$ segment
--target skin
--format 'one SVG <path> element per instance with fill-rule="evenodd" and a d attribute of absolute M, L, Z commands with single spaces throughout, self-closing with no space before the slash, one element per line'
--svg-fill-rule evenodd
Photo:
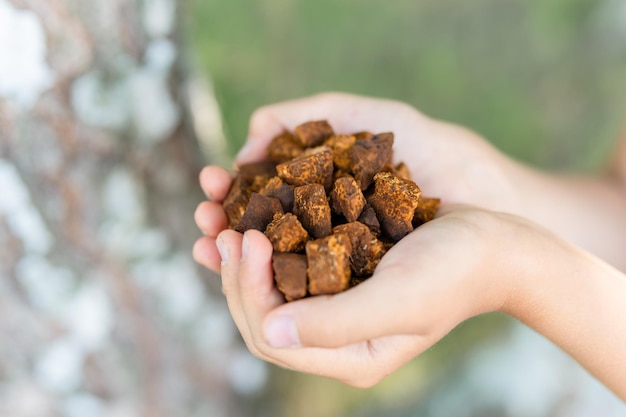
<path fill-rule="evenodd" d="M 620 269 L 626 269 L 626 143 L 622 143 L 607 174 L 592 178 L 575 178 L 551 175 L 532 170 L 504 156 L 477 135 L 461 127 L 430 119 L 403 103 L 339 94 L 326 94 L 261 108 L 251 118 L 250 139 L 238 156 L 238 164 L 263 159 L 265 146 L 277 134 L 307 120 L 327 119 L 338 133 L 368 130 L 373 132 L 394 131 L 396 153 L 406 162 L 425 195 L 442 197 L 443 205 L 437 218 L 405 237 L 385 255 L 372 278 L 349 291 L 336 295 L 310 298 L 286 304 L 274 286 L 271 265 L 272 246 L 262 233 L 253 230 L 242 234 L 226 229 L 226 218 L 221 206 L 231 181 L 230 173 L 218 167 L 206 167 L 199 180 L 209 200 L 198 207 L 195 218 L 205 236 L 197 241 L 194 250 L 195 260 L 220 274 L 229 309 L 249 349 L 259 357 L 283 367 L 333 378 L 358 387 L 371 386 L 435 343 L 457 325 L 471 316 L 499 310 L 523 321 L 569 353 L 620 397 L 626 400 L 626 319 L 626 279 Z"/>

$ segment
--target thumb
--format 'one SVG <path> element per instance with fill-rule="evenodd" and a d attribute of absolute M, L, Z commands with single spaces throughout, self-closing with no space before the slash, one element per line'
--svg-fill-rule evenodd
<path fill-rule="evenodd" d="M 484 270 L 483 261 L 486 257 L 485 246 L 473 237 L 474 233 L 461 233 L 449 223 L 434 220 L 408 235 L 386 254 L 379 265 L 374 276 L 348 291 L 330 296 L 318 296 L 285 304 L 271 311 L 264 320 L 264 334 L 268 344 L 277 347 L 303 346 L 318 347 L 337 347 L 393 335 L 419 335 L 437 341 L 464 320 L 475 315 L 492 310 L 497 303 L 498 288 L 485 278 L 493 274 Z"/>
<path fill-rule="evenodd" d="M 407 294 L 406 290 L 395 294 L 389 283 L 381 287 L 374 277 L 347 292 L 329 296 L 319 296 L 286 304 L 276 309 L 264 319 L 264 334 L 268 344 L 276 348 L 299 347 L 325 347 L 330 348 L 339 347 L 392 334 L 415 334 L 414 324 L 406 307 L 413 302 L 407 299 L 400 299 Z M 377 277 L 387 282 L 386 277 Z"/>

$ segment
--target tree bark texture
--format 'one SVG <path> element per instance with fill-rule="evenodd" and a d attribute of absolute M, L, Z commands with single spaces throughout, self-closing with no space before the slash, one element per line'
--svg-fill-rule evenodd
<path fill-rule="evenodd" d="M 187 109 L 186 84 L 176 18 L 180 5 L 174 0 L 0 0 L 0 416 L 22 417 L 37 416 L 243 416 L 250 405 L 249 395 L 262 387 L 268 370 L 240 345 L 219 291 L 217 279 L 200 270 L 191 260 L 191 245 L 199 233 L 193 224 L 193 210 L 202 197 L 196 178 L 202 163 Z"/>

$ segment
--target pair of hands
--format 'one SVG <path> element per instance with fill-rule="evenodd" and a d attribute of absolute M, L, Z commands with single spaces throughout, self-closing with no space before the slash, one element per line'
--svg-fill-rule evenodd
<path fill-rule="evenodd" d="M 368 130 L 374 132 L 393 131 L 395 135 L 394 155 L 405 162 L 425 195 L 441 197 L 443 204 L 437 219 L 422 226 L 403 239 L 386 254 L 370 279 L 346 292 L 331 296 L 319 296 L 286 304 L 274 286 L 271 262 L 272 246 L 262 233 L 252 230 L 242 234 L 226 229 L 227 221 L 221 206 L 232 181 L 231 173 L 212 165 L 201 172 L 200 182 L 209 200 L 200 204 L 195 214 L 196 222 L 205 235 L 196 242 L 193 256 L 199 263 L 221 274 L 223 288 L 232 316 L 250 351 L 258 357 L 286 368 L 329 377 L 357 387 L 370 387 L 434 344 L 461 322 L 475 315 L 498 310 L 525 319 L 529 303 L 525 296 L 534 276 L 556 270 L 581 256 L 577 250 L 531 222 L 502 212 L 523 212 L 525 198 L 517 185 L 521 170 L 517 164 L 500 154 L 481 138 L 463 128 L 430 119 L 403 103 L 341 94 L 325 94 L 266 107 L 255 112 L 251 120 L 249 140 L 237 158 L 237 164 L 264 159 L 264 148 L 274 136 L 305 121 L 325 119 L 340 133 Z"/>

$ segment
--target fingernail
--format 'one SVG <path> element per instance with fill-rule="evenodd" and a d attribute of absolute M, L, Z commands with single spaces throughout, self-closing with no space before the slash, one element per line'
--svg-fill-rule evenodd
<path fill-rule="evenodd" d="M 244 233 L 242 241 L 242 251 L 241 262 L 244 262 L 246 259 L 248 254 L 249 248 L 249 242 L 247 237 L 247 233 L 248 232 Z"/>
<path fill-rule="evenodd" d="M 280 348 L 299 347 L 300 343 L 297 328 L 292 318 L 287 316 L 280 316 L 270 320 L 268 324 L 265 327 L 265 337 L 268 344 L 275 348 Z"/>
<path fill-rule="evenodd" d="M 223 240 L 219 235 L 216 241 L 216 245 L 221 258 L 221 263 L 224 264 L 228 262 L 229 254 L 228 248 L 224 241 Z"/>
<path fill-rule="evenodd" d="M 240 150 L 237 154 L 234 161 L 238 162 L 242 160 L 244 160 L 248 157 L 253 153 L 255 147 L 252 144 L 252 142 L 248 141 Z"/>

